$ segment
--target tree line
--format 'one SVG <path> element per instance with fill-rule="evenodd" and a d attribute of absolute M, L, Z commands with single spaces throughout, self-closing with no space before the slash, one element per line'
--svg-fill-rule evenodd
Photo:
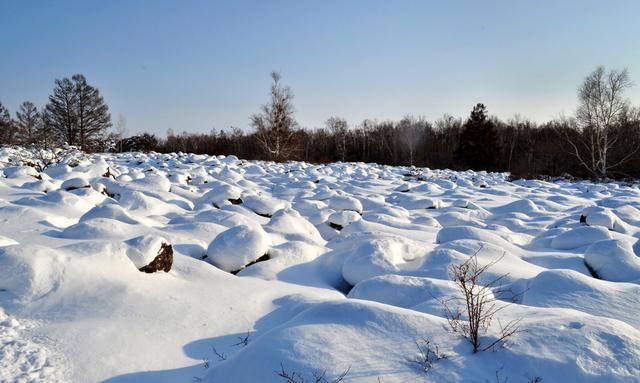
<path fill-rule="evenodd" d="M 287 160 L 301 160 L 318 163 L 341 161 L 356 161 L 395 165 L 411 165 L 419 167 L 507 171 L 517 176 L 532 177 L 541 175 L 556 176 L 570 175 L 588 178 L 640 178 L 640 109 L 631 105 L 623 94 L 632 84 L 628 71 L 606 71 L 604 67 L 599 67 L 585 79 L 578 90 L 578 109 L 575 117 L 561 118 L 540 124 L 517 116 L 505 121 L 489 115 L 487 107 L 481 103 L 474 106 L 468 118 L 464 119 L 446 115 L 432 122 L 425 119 L 408 116 L 398 121 L 378 121 L 366 120 L 351 128 L 344 118 L 330 117 L 322 128 L 310 130 L 300 128 L 294 117 L 293 94 L 290 88 L 282 85 L 280 74 L 273 73 L 269 101 L 250 120 L 254 131 L 247 133 L 237 128 L 202 134 L 168 132 L 166 139 L 155 140 L 153 149 L 165 152 L 181 152 L 232 154 L 242 158 L 280 161 Z"/>
<path fill-rule="evenodd" d="M 45 106 L 39 108 L 31 101 L 23 102 L 16 113 L 16 118 L 12 119 L 8 110 L 0 103 L 0 144 L 22 145 L 49 148 L 62 145 L 76 146 L 85 151 L 98 151 L 103 150 L 108 128 L 112 126 L 109 109 L 98 89 L 88 83 L 85 77 L 79 73 L 70 78 L 55 79 L 55 86 Z"/>
<path fill-rule="evenodd" d="M 486 106 L 479 102 L 465 119 L 446 115 L 434 121 L 408 116 L 398 121 L 380 121 L 366 120 L 351 127 L 343 117 L 330 117 L 322 128 L 304 129 L 296 122 L 292 89 L 282 84 L 280 74 L 273 72 L 268 101 L 250 119 L 251 131 L 234 128 L 207 133 L 169 132 L 164 139 L 149 133 L 123 138 L 122 122 L 116 128 L 120 131 L 105 135 L 111 124 L 108 108 L 97 89 L 89 86 L 83 76 L 77 74 L 70 79 L 58 80 L 47 106 L 40 111 L 27 101 L 21 106 L 14 121 L 0 103 L 0 123 L 1 131 L 0 143 L 36 144 L 45 146 L 63 143 L 79 146 L 85 150 L 105 150 L 105 143 L 111 143 L 111 150 L 132 151 L 189 152 L 193 153 L 235 155 L 241 158 L 279 161 L 302 160 L 315 163 L 359 161 L 393 165 L 411 165 L 420 167 L 504 171 L 523 177 L 570 175 L 587 178 L 640 178 L 640 109 L 631 105 L 624 93 L 632 84 L 628 72 L 598 68 L 588 75 L 578 89 L 578 108 L 575 116 L 539 123 L 517 116 L 505 121 L 490 115 Z"/>

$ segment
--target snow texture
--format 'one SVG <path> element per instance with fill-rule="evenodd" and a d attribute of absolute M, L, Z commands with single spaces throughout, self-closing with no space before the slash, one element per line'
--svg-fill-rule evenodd
<path fill-rule="evenodd" d="M 344 382 L 527 382 L 539 377 L 545 382 L 640 382 L 640 190 L 636 184 L 527 180 L 508 181 L 508 174 L 395 167 L 358 163 L 311 164 L 300 162 L 279 163 L 241 160 L 235 157 L 176 153 L 85 154 L 72 150 L 57 153 L 62 160 L 39 172 L 35 153 L 25 149 L 4 147 L 0 153 L 0 382 L 250 382 L 275 383 L 285 381 L 274 372 L 282 369 L 307 382 L 323 371 L 328 382 L 348 370 Z M 480 283 L 500 279 L 493 293 L 501 308 L 482 342 L 495 341 L 501 324 L 520 319 L 521 331 L 491 352 L 472 353 L 469 342 L 448 330 L 442 301 L 456 301 L 462 294 L 451 280 L 451 266 L 463 263 L 474 255 L 480 267 L 490 265 Z M 171 271 L 147 274 L 138 270 L 155 259 L 163 243 L 173 246 Z M 423 339 L 447 357 L 434 361 L 428 372 L 416 360 Z"/>

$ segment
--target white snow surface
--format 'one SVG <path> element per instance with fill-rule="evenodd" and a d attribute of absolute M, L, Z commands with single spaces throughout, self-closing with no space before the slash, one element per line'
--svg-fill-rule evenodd
<path fill-rule="evenodd" d="M 344 382 L 527 382 L 539 377 L 545 382 L 640 382 L 640 190 L 636 184 L 525 180 L 509 182 L 505 173 L 461 172 L 355 163 L 311 164 L 300 162 L 279 163 L 241 160 L 235 157 L 172 153 L 83 154 L 75 150 L 41 172 L 26 163 L 35 154 L 25 149 L 0 147 L 0 382 L 286 382 L 277 372 L 295 373 L 295 382 L 312 381 L 322 372 L 328 383 L 347 370 Z M 495 296 L 501 309 L 481 341 L 489 342 L 497 338 L 500 324 L 520 319 L 520 331 L 492 351 L 473 353 L 467 340 L 448 330 L 443 303 L 462 297 L 451 277 L 449 268 L 474 256 L 480 266 L 489 265 L 481 283 L 500 278 Z M 162 243 L 170 243 L 174 250 L 172 270 L 147 274 L 137 270 L 155 258 Z M 428 372 L 416 361 L 418 344 L 425 339 L 446 358 L 435 360 Z"/>

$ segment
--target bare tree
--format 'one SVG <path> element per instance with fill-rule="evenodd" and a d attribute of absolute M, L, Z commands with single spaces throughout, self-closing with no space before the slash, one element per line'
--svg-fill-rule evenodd
<path fill-rule="evenodd" d="M 54 128 L 51 113 L 46 107 L 41 109 L 40 114 L 39 112 L 41 121 L 38 125 L 38 128 L 36 132 L 36 142 L 40 145 L 45 149 L 49 149 L 53 145 L 57 144 L 59 140 L 59 132 Z"/>
<path fill-rule="evenodd" d="M 84 75 L 76 74 L 71 79 L 65 78 L 55 81 L 56 85 L 53 92 L 49 97 L 49 103 L 46 108 L 51 117 L 51 123 L 69 145 L 79 145 L 82 150 L 90 148 L 100 140 L 105 130 L 111 126 L 111 119 L 108 109 L 98 89 L 88 84 Z"/>
<path fill-rule="evenodd" d="M 103 98 L 100 94 L 98 89 L 88 84 L 85 77 L 79 73 L 71 77 L 73 78 L 75 98 L 77 102 L 76 108 L 77 122 L 77 130 L 80 147 L 83 151 L 92 146 L 102 137 L 104 132 L 112 125 L 108 107 L 105 103 Z"/>
<path fill-rule="evenodd" d="M 503 326 L 500 322 L 500 330 L 497 338 L 487 344 L 482 344 L 481 335 L 488 331 L 496 314 L 505 308 L 507 304 L 499 305 L 496 297 L 507 292 L 513 300 L 516 295 L 509 291 L 501 290 L 497 287 L 505 275 L 483 282 L 485 272 L 499 261 L 502 257 L 483 266 L 479 266 L 476 255 L 483 249 L 481 248 L 463 263 L 458 265 L 451 265 L 450 269 L 451 277 L 463 295 L 462 300 L 463 308 L 451 308 L 450 302 L 460 300 L 456 298 L 450 298 L 442 301 L 447 319 L 452 331 L 460 334 L 472 344 L 473 352 L 486 351 L 501 343 L 519 331 L 520 320 L 511 320 Z"/>
<path fill-rule="evenodd" d="M 292 102 L 293 98 L 293 93 L 290 88 L 280 84 L 281 75 L 276 72 L 272 72 L 271 98 L 269 102 L 261 107 L 261 113 L 255 114 L 251 116 L 251 124 L 256 130 L 257 137 L 263 149 L 269 158 L 276 161 L 281 161 L 291 158 L 297 150 L 294 136 L 297 123 L 294 117 L 294 110 Z"/>
<path fill-rule="evenodd" d="M 34 104 L 30 101 L 26 101 L 21 104 L 19 109 L 16 113 L 17 138 L 19 143 L 26 145 L 32 144 L 36 142 L 36 133 L 39 128 L 41 121 L 40 113 Z"/>
<path fill-rule="evenodd" d="M 285 369 L 283 364 L 281 363 L 281 371 L 274 371 L 277 375 L 288 383 L 339 383 L 344 381 L 346 376 L 349 374 L 351 367 L 349 366 L 346 370 L 336 377 L 332 379 L 326 377 L 326 370 L 322 371 L 313 371 L 311 380 L 306 380 L 301 373 L 295 372 L 290 372 Z"/>
<path fill-rule="evenodd" d="M 511 133 L 508 138 L 509 138 L 504 147 L 507 152 L 507 169 L 510 173 L 513 167 L 511 166 L 514 152 L 519 137 L 526 123 L 518 113 L 512 119 L 507 122 L 511 129 L 510 129 L 509 133 Z"/>
<path fill-rule="evenodd" d="M 75 107 L 77 103 L 73 84 L 69 78 L 55 79 L 55 86 L 53 92 L 49 97 L 49 102 L 46 108 L 49 115 L 52 127 L 58 131 L 60 135 L 67 144 L 72 145 L 76 145 L 77 131 L 77 117 Z"/>
<path fill-rule="evenodd" d="M 624 98 L 624 92 L 633 85 L 626 68 L 621 71 L 613 70 L 607 71 L 601 66 L 587 76 L 578 91 L 579 104 L 576 115 L 581 134 L 577 140 L 567 137 L 574 154 L 580 163 L 584 167 L 593 175 L 597 177 L 606 177 L 609 171 L 629 160 L 638 149 L 638 144 L 630 153 L 625 153 L 615 162 L 610 162 L 610 152 L 620 138 L 618 129 L 622 117 L 626 115 L 625 111 L 629 108 L 629 101 Z"/>
<path fill-rule="evenodd" d="M 118 140 L 118 151 L 121 152 L 123 151 L 123 141 L 127 130 L 125 117 L 121 114 L 120 115 L 119 113 L 117 122 L 115 126 L 116 134 L 116 136 Z"/>
<path fill-rule="evenodd" d="M 7 144 L 12 143 L 13 137 L 15 133 L 15 125 L 13 121 L 7 108 L 3 106 L 0 101 L 0 144 Z"/>
<path fill-rule="evenodd" d="M 325 124 L 328 130 L 328 131 L 332 133 L 336 142 L 337 154 L 341 161 L 345 163 L 347 149 L 346 147 L 346 143 L 348 128 L 348 124 L 346 120 L 342 118 L 338 117 L 330 117 Z"/>
<path fill-rule="evenodd" d="M 409 163 L 412 167 L 414 164 L 414 158 L 421 141 L 425 135 L 425 128 L 427 123 L 423 119 L 417 120 L 411 117 L 407 116 L 400 121 L 397 126 L 398 133 L 403 146 L 407 152 L 409 159 Z"/>

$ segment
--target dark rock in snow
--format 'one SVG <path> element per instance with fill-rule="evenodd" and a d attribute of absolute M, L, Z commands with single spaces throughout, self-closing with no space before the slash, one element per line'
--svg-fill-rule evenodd
<path fill-rule="evenodd" d="M 264 255 L 254 261 L 251 262 L 244 266 L 243 268 L 236 270 L 231 271 L 230 273 L 234 275 L 238 274 L 240 271 L 254 264 L 265 261 L 270 260 L 270 257 L 268 253 L 265 253 Z"/>
<path fill-rule="evenodd" d="M 147 265 L 140 268 L 139 271 L 147 273 L 153 273 L 158 271 L 162 271 L 169 272 L 171 269 L 173 261 L 173 250 L 172 245 L 167 243 L 163 242 L 157 256 L 156 256 L 152 262 Z"/>

